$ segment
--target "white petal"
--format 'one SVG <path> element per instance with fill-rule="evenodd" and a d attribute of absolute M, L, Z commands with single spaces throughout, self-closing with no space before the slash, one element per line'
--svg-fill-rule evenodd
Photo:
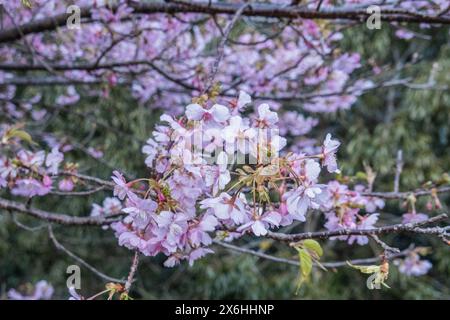
<path fill-rule="evenodd" d="M 224 189 L 226 185 L 230 182 L 231 178 L 230 173 L 227 171 L 223 173 L 219 176 L 219 181 L 218 186 L 220 190 Z"/>
<path fill-rule="evenodd" d="M 226 166 L 228 163 L 228 157 L 226 153 L 224 152 L 222 152 L 218 155 L 217 160 L 217 164 L 221 166 L 224 165 Z"/>
<path fill-rule="evenodd" d="M 246 93 L 247 92 L 241 91 L 239 92 L 239 96 L 237 104 L 237 108 L 240 109 L 244 107 L 246 105 L 250 103 L 251 103 L 251 96 Z"/>
<path fill-rule="evenodd" d="M 270 112 L 270 108 L 268 104 L 264 103 L 258 106 L 258 113 L 261 119 L 264 119 L 266 115 L 266 114 Z"/>
<path fill-rule="evenodd" d="M 202 106 L 201 106 L 198 104 L 189 104 L 186 108 L 186 115 L 189 120 L 201 120 L 205 112 L 205 111 Z"/>
<path fill-rule="evenodd" d="M 308 159 L 305 166 L 306 177 L 311 181 L 315 181 L 318 177 L 320 173 L 321 169 L 319 163 L 311 159 Z"/>
<path fill-rule="evenodd" d="M 214 212 L 217 218 L 222 219 L 226 219 L 230 218 L 230 214 L 229 212 L 230 206 L 225 204 L 218 204 L 214 206 Z"/>
<path fill-rule="evenodd" d="M 229 119 L 230 116 L 229 109 L 223 105 L 215 104 L 211 109 L 211 113 L 213 117 L 216 122 L 223 122 Z"/>
<path fill-rule="evenodd" d="M 253 233 L 257 236 L 263 236 L 267 234 L 267 231 L 264 225 L 261 221 L 255 221 L 257 222 L 253 223 L 252 228 L 251 226 Z"/>

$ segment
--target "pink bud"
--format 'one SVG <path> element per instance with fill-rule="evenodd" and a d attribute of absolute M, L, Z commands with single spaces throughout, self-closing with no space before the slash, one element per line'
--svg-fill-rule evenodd
<path fill-rule="evenodd" d="M 46 187 L 50 187 L 52 184 L 52 179 L 47 175 L 46 174 L 43 178 L 43 185 Z"/>
<path fill-rule="evenodd" d="M 286 203 L 284 202 L 282 202 L 279 207 L 279 213 L 283 215 L 284 215 L 288 214 L 287 207 Z"/>

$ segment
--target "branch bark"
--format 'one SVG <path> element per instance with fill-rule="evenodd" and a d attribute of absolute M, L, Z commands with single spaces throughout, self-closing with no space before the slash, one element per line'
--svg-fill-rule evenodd
<path fill-rule="evenodd" d="M 119 215 L 114 215 L 99 217 L 83 217 L 71 216 L 64 214 L 55 213 L 33 208 L 27 206 L 18 202 L 12 201 L 6 199 L 0 198 L 0 208 L 10 211 L 15 211 L 21 213 L 50 222 L 65 225 L 95 225 L 100 226 L 109 224 L 115 221 L 117 221 L 113 218 Z"/>
<path fill-rule="evenodd" d="M 289 242 L 298 241 L 308 239 L 328 239 L 333 237 L 354 235 L 359 236 L 369 236 L 390 233 L 398 233 L 405 232 L 425 234 L 432 234 L 437 235 L 446 234 L 446 230 L 443 228 L 436 228 L 422 229 L 419 227 L 446 220 L 448 218 L 447 214 L 441 214 L 421 222 L 413 223 L 391 225 L 370 229 L 365 229 L 361 230 L 355 229 L 344 229 L 332 231 L 310 232 L 295 234 L 285 234 L 268 231 L 267 237 L 280 241 Z"/>

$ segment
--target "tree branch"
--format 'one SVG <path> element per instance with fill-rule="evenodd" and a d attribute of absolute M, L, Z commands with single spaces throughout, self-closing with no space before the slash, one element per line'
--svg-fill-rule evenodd
<path fill-rule="evenodd" d="M 108 216 L 90 217 L 80 217 L 50 212 L 38 209 L 32 208 L 20 203 L 1 198 L 0 199 L 0 208 L 10 211 L 14 211 L 38 218 L 46 221 L 64 225 L 95 225 L 99 226 L 109 224 L 117 220 L 113 218 L 123 214 L 112 214 Z"/>
<path fill-rule="evenodd" d="M 387 199 L 405 199 L 412 195 L 416 197 L 427 196 L 432 195 L 435 191 L 437 194 L 442 193 L 446 193 L 450 192 L 450 186 L 444 186 L 446 187 L 435 188 L 434 192 L 433 189 L 423 189 L 414 191 L 406 192 L 362 192 L 361 195 L 364 196 L 371 197 L 375 197 Z"/>
<path fill-rule="evenodd" d="M 220 43 L 217 50 L 217 56 L 211 68 L 210 75 L 207 82 L 205 86 L 205 92 L 209 90 L 213 84 L 215 78 L 218 71 L 219 65 L 223 57 L 226 43 L 232 30 L 234 26 L 237 22 L 246 8 L 251 4 L 247 3 L 242 5 L 233 17 L 233 18 L 228 24 L 225 30 Z"/>
<path fill-rule="evenodd" d="M 124 280 L 112 277 L 109 276 L 100 271 L 69 250 L 62 245 L 56 238 L 54 234 L 51 226 L 49 224 L 48 229 L 49 236 L 53 243 L 57 249 L 62 251 L 79 263 L 88 269 L 102 279 L 107 281 L 119 283 L 125 283 L 125 281 Z"/>
<path fill-rule="evenodd" d="M 356 21 L 365 21 L 370 15 L 365 10 L 359 9 L 338 8 L 334 9 L 317 11 L 308 9 L 269 4 L 252 4 L 251 8 L 248 8 L 243 11 L 243 15 L 247 16 L 273 18 L 306 19 L 316 19 L 333 20 L 342 19 Z M 133 3 L 128 3 L 134 10 L 133 14 L 149 14 L 164 13 L 168 14 L 183 13 L 190 13 L 219 14 L 234 15 L 240 8 L 243 4 L 235 3 L 212 3 L 204 1 L 200 2 L 166 3 L 168 2 L 159 2 Z M 0 42 L 5 42 L 17 40 L 23 36 L 28 34 L 54 30 L 66 24 L 69 14 L 63 13 L 51 17 L 39 19 L 21 25 L 16 28 L 13 27 L 0 32 Z M 450 24 L 450 18 L 443 15 L 434 16 L 421 14 L 405 10 L 395 9 L 383 9 L 380 20 L 394 22 L 424 23 L 443 24 Z M 81 18 L 91 19 L 91 7 L 82 7 L 80 11 Z M 117 9 L 117 5 L 112 7 L 112 11 Z"/>
<path fill-rule="evenodd" d="M 127 294 L 129 293 L 132 283 L 134 280 L 134 276 L 137 270 L 139 262 L 139 251 L 135 251 L 135 253 L 132 262 L 129 273 L 124 289 Z"/>
<path fill-rule="evenodd" d="M 287 234 L 271 232 L 268 232 L 267 237 L 280 241 L 289 242 L 298 241 L 308 239 L 328 239 L 333 237 L 354 235 L 359 236 L 369 236 L 390 233 L 397 233 L 404 232 L 439 235 L 446 234 L 446 230 L 443 228 L 436 228 L 422 229 L 418 227 L 439 222 L 447 219 L 448 218 L 447 214 L 441 214 L 421 222 L 413 223 L 391 225 L 370 229 L 365 229 L 361 230 L 355 229 L 344 229 L 331 231 L 313 232 L 309 232 L 297 234 Z"/>

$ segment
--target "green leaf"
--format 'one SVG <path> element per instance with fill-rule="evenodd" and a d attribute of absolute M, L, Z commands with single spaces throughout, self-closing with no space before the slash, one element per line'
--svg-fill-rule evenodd
<path fill-rule="evenodd" d="M 8 139 L 11 138 L 16 137 L 22 140 L 31 144 L 36 144 L 32 139 L 31 135 L 25 131 L 24 130 L 16 129 L 12 129 L 7 133 L 7 137 Z"/>
<path fill-rule="evenodd" d="M 347 261 L 347 264 L 351 267 L 356 269 L 362 272 L 363 273 L 370 274 L 375 273 L 380 271 L 380 266 L 375 265 L 363 266 L 354 265 Z"/>
<path fill-rule="evenodd" d="M 323 250 L 320 245 L 317 241 L 310 239 L 308 239 L 303 241 L 303 246 L 308 249 L 311 250 L 316 253 L 318 257 L 321 257 L 323 254 Z"/>
<path fill-rule="evenodd" d="M 360 266 L 354 265 L 347 261 L 347 264 L 353 268 L 357 269 L 363 273 L 369 274 L 373 274 L 375 275 L 369 277 L 368 282 L 368 288 L 371 289 L 379 289 L 381 284 L 387 288 L 391 288 L 385 283 L 385 280 L 387 280 L 389 272 L 389 266 L 387 262 L 382 264 L 381 266 L 374 265 L 364 266 Z"/>
<path fill-rule="evenodd" d="M 301 269 L 301 273 L 303 277 L 308 278 L 312 270 L 312 259 L 310 254 L 307 250 L 303 249 L 297 249 L 299 253 L 300 265 Z"/>
<path fill-rule="evenodd" d="M 30 0 L 22 0 L 22 5 L 28 8 L 29 9 L 33 8 L 32 7 L 32 4 Z"/>
<path fill-rule="evenodd" d="M 299 277 L 295 294 L 298 294 L 298 292 L 303 283 L 309 279 L 309 276 L 312 270 L 312 259 L 310 253 L 305 249 L 297 247 L 294 248 L 298 251 L 300 264 L 300 268 Z"/>

